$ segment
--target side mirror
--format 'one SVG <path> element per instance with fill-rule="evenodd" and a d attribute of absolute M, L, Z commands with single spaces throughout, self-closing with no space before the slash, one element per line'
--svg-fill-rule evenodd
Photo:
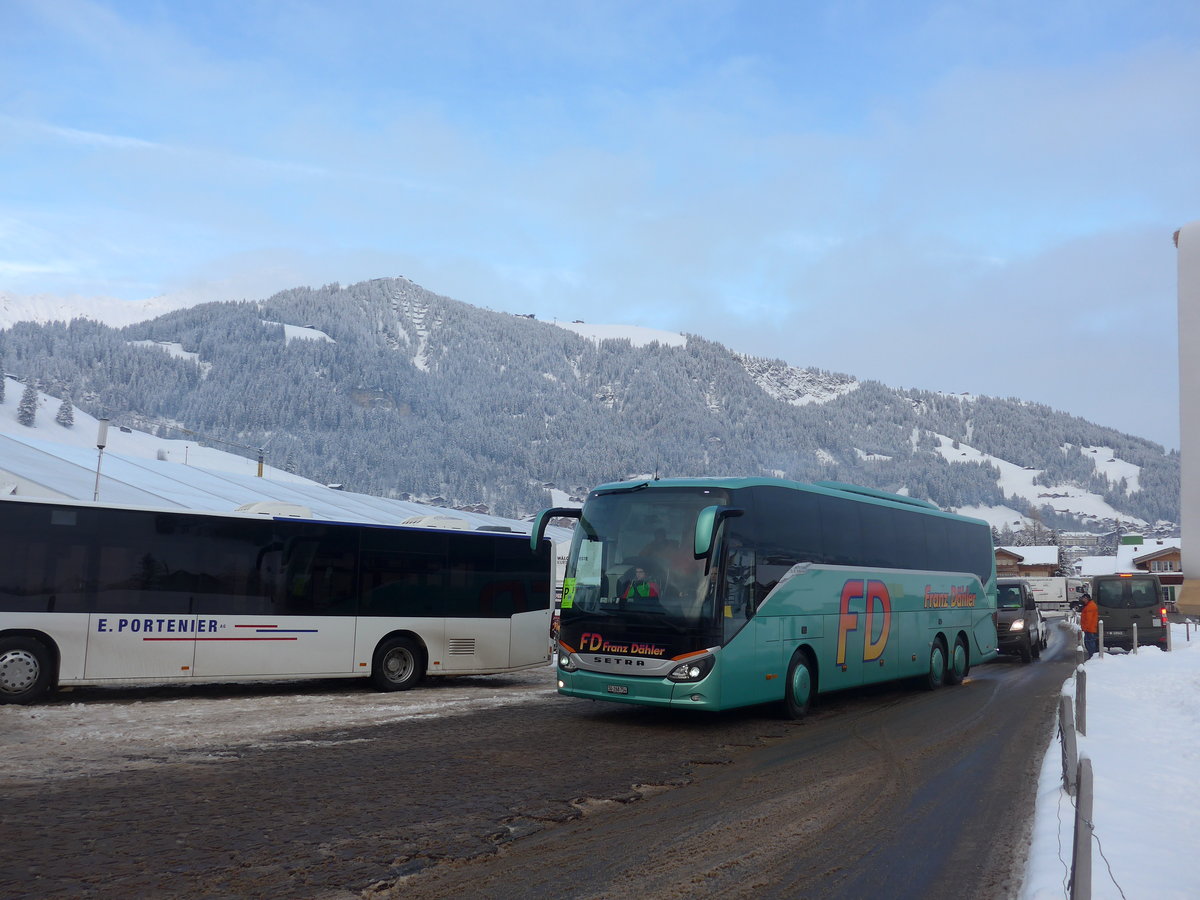
<path fill-rule="evenodd" d="M 546 527 L 552 518 L 581 518 L 581 508 L 549 508 L 539 512 L 535 518 L 530 537 L 530 545 L 532 550 L 536 552 L 539 545 L 545 534 Z"/>
<path fill-rule="evenodd" d="M 706 559 L 706 574 L 711 561 L 711 555 L 715 538 L 721 522 L 727 518 L 743 516 L 746 510 L 740 508 L 714 505 L 702 509 L 697 516 L 694 538 L 694 558 L 699 559 Z"/>

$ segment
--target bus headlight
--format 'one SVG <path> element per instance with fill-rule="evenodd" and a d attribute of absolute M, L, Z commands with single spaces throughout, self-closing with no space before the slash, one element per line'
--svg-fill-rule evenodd
<path fill-rule="evenodd" d="M 1010 631 L 1022 631 L 1025 627 L 1025 623 L 1023 619 L 1016 619 L 1011 623 L 1010 627 Z"/>
<path fill-rule="evenodd" d="M 708 655 L 703 657 L 686 661 L 681 663 L 671 670 L 667 677 L 674 682 L 696 682 L 708 675 L 714 667 L 715 661 L 714 656 Z"/>
<path fill-rule="evenodd" d="M 560 650 L 558 657 L 558 664 L 561 669 L 568 672 L 576 671 L 578 667 L 574 663 L 569 653 L 565 653 Z"/>

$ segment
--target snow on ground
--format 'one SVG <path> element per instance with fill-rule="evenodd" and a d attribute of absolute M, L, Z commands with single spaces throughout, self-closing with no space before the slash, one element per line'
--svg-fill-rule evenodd
<path fill-rule="evenodd" d="M 952 438 L 938 434 L 938 451 L 948 462 L 974 462 L 994 465 L 1000 472 L 999 485 L 1007 497 L 1020 496 L 1039 507 L 1047 503 L 1057 511 L 1101 518 L 1118 519 L 1139 527 L 1146 527 L 1145 521 L 1118 512 L 1100 496 L 1071 485 L 1047 486 L 1033 483 L 1042 470 L 1025 468 L 988 455 L 960 441 L 956 448 Z M 998 527 L 1024 517 L 1010 508 L 969 507 L 957 510 L 963 514 L 981 518 Z M 1112 467 L 1116 463 L 1108 463 L 1109 455 L 1104 455 L 1105 464 Z M 1058 495 L 1054 497 L 1041 497 L 1042 493 Z"/>
<path fill-rule="evenodd" d="M 146 340 L 129 341 L 128 343 L 133 346 L 151 347 L 161 349 L 173 357 L 190 361 L 200 363 L 199 353 L 186 351 L 181 343 L 177 342 Z"/>
<path fill-rule="evenodd" d="M 4 751 L 0 756 L 0 784 L 98 775 L 169 763 L 216 759 L 242 748 L 286 751 L 299 747 L 363 740 L 337 733 L 349 729 L 438 716 L 469 714 L 474 711 L 543 700 L 555 691 L 553 665 L 502 675 L 429 678 L 411 692 L 379 693 L 364 679 L 259 682 L 239 685 L 172 684 L 151 688 L 124 686 L 78 688 L 53 694 L 49 702 L 31 706 L 0 705 L 0 726 Z"/>
<path fill-rule="evenodd" d="M 1116 458 L 1114 449 L 1107 447 L 1082 447 L 1083 452 L 1092 455 L 1095 466 L 1097 470 L 1115 484 L 1125 477 L 1127 484 L 1127 491 L 1131 494 L 1137 492 L 1140 488 L 1139 479 L 1141 467 Z"/>
<path fill-rule="evenodd" d="M 146 459 L 159 459 L 215 471 L 253 474 L 257 473 L 257 459 L 203 446 L 193 440 L 164 439 L 136 429 L 122 430 L 120 422 L 110 422 L 105 452 Z M 77 408 L 73 408 L 73 425 L 68 427 L 57 423 L 56 417 L 62 400 L 38 391 L 38 409 L 33 427 L 22 425 L 17 418 L 18 408 L 25 390 L 25 384 L 6 377 L 4 399 L 0 403 L 0 434 L 22 439 L 95 450 L 98 433 L 98 420 Z M 312 484 L 309 479 L 267 466 L 268 477 L 275 481 L 285 481 Z M 247 447 L 243 452 L 253 454 Z"/>
<path fill-rule="evenodd" d="M 1094 779 L 1092 897 L 1098 900 L 1113 898 L 1194 898 L 1200 895 L 1190 856 L 1190 839 L 1200 831 L 1200 782 L 1197 778 L 1200 745 L 1200 637 L 1194 625 L 1172 625 L 1173 652 L 1166 653 L 1154 648 L 1140 648 L 1139 653 L 1098 656 L 1086 662 L 1086 735 L 1078 736 L 1079 753 L 1091 759 Z M 1040 779 L 1031 846 L 1021 900 L 1048 900 L 1065 897 L 1072 857 L 1074 804 L 1062 787 L 1061 745 L 1055 734 L 1046 752 Z M 1075 678 L 1065 683 L 1063 693 L 1075 698 Z"/>
<path fill-rule="evenodd" d="M 629 339 L 634 347 L 641 347 L 656 342 L 665 346 L 684 347 L 687 342 L 686 337 L 682 334 L 639 326 L 625 325 L 608 325 L 577 322 L 571 323 L 556 321 L 555 325 L 575 332 L 596 342 L 609 339 Z"/>
<path fill-rule="evenodd" d="M 336 343 L 327 333 L 311 327 L 291 325 L 286 323 L 273 322 L 268 320 L 263 320 L 264 324 L 275 325 L 282 325 L 285 333 L 285 344 L 295 340 L 315 340 Z"/>

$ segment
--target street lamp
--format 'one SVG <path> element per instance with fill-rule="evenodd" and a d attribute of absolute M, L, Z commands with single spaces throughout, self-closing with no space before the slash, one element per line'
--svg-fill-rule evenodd
<path fill-rule="evenodd" d="M 98 433 L 96 443 L 98 454 L 94 494 L 93 500 L 97 502 L 99 498 L 102 457 L 106 445 L 109 420 L 101 417 L 98 421 Z"/>

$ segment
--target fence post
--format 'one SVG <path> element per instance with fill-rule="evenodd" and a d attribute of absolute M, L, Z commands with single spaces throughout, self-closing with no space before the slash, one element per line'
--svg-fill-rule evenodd
<path fill-rule="evenodd" d="M 1060 696 L 1059 713 L 1059 723 L 1062 740 L 1063 779 L 1068 795 L 1075 796 L 1077 792 L 1077 775 L 1078 757 L 1076 732 L 1071 698 L 1064 694 Z"/>
<path fill-rule="evenodd" d="M 1172 624 L 1168 618 L 1163 620 L 1166 630 L 1166 650 L 1169 652 L 1173 650 L 1172 631 Z"/>
<path fill-rule="evenodd" d="M 1076 688 L 1075 703 L 1076 725 L 1079 734 L 1086 735 L 1086 695 L 1087 673 L 1081 665 L 1076 671 Z"/>
<path fill-rule="evenodd" d="M 1099 620 L 1097 633 L 1098 647 L 1097 655 L 1102 660 L 1105 654 L 1104 631 L 1104 625 L 1103 620 Z"/>
<path fill-rule="evenodd" d="M 1137 624 L 1135 621 L 1132 626 L 1132 652 L 1136 655 L 1138 652 L 1138 631 Z"/>
<path fill-rule="evenodd" d="M 1090 759 L 1085 758 L 1078 762 L 1078 790 L 1075 819 L 1070 896 L 1072 900 L 1091 900 L 1091 851 L 1093 828 L 1093 790 L 1093 773 Z"/>

